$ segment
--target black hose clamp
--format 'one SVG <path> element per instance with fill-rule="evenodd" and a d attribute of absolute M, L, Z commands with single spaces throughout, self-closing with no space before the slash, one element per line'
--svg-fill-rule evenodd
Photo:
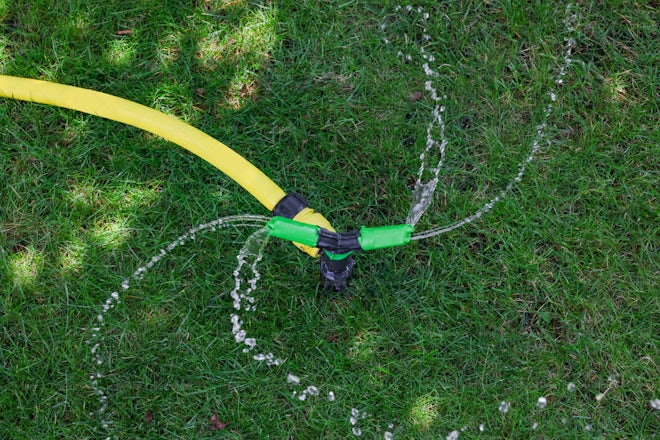
<path fill-rule="evenodd" d="M 310 206 L 309 202 L 301 195 L 297 193 L 289 193 L 282 198 L 276 205 L 272 211 L 274 215 L 287 218 L 292 219 L 304 209 Z"/>
<path fill-rule="evenodd" d="M 326 229 L 320 228 L 318 235 L 317 247 L 333 254 L 346 254 L 355 251 L 363 250 L 359 242 L 360 232 L 359 230 L 355 230 L 342 233 L 333 232 Z"/>

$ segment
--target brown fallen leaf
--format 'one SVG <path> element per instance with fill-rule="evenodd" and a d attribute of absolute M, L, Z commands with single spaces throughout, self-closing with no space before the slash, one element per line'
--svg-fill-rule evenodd
<path fill-rule="evenodd" d="M 221 421 L 218 417 L 217 412 L 213 414 L 213 415 L 210 419 L 209 429 L 212 430 L 221 430 L 227 427 L 229 423 L 225 423 Z"/>
<path fill-rule="evenodd" d="M 153 412 L 151 410 L 147 410 L 147 411 L 144 417 L 144 421 L 147 422 L 153 422 L 154 418 Z"/>
<path fill-rule="evenodd" d="M 134 31 L 131 29 L 123 29 L 125 30 L 120 30 L 116 31 L 115 35 L 129 35 L 133 34 Z"/>
<path fill-rule="evenodd" d="M 409 100 L 411 103 L 420 100 L 423 96 L 423 92 L 419 91 L 417 91 L 409 95 Z"/>
<path fill-rule="evenodd" d="M 248 94 L 249 90 L 247 85 L 245 84 L 243 84 L 240 91 L 240 97 L 243 98 Z"/>

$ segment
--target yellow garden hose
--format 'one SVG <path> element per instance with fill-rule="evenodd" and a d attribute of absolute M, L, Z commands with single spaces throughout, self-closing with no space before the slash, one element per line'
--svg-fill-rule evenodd
<path fill-rule="evenodd" d="M 0 76 L 0 96 L 10 98 L 72 109 L 131 125 L 160 136 L 188 150 L 207 161 L 222 171 L 248 191 L 268 209 L 272 210 L 276 203 L 286 194 L 276 184 L 252 164 L 225 145 L 199 130 L 173 117 L 137 103 L 101 92 L 49 82 L 8 76 Z"/>
<path fill-rule="evenodd" d="M 87 89 L 38 80 L 0 75 L 0 97 L 9 98 L 61 107 L 75 110 L 131 125 L 162 137 L 190 151 L 219 169 L 250 193 L 271 212 L 286 193 L 261 171 L 240 155 L 222 143 L 201 131 L 175 118 L 140 104 L 108 94 Z M 332 230 L 328 221 L 320 214 L 307 207 L 294 218 L 304 223 L 314 224 Z M 318 249 L 301 246 L 302 249 L 313 256 L 318 256 Z"/>

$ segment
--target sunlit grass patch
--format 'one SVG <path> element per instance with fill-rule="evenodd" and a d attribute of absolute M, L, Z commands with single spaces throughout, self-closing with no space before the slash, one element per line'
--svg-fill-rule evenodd
<path fill-rule="evenodd" d="M 376 337 L 371 331 L 365 330 L 355 336 L 349 348 L 349 355 L 359 361 L 368 361 L 372 359 L 375 353 Z"/>
<path fill-rule="evenodd" d="M 218 64 L 227 63 L 234 63 L 241 67 L 253 70 L 262 66 L 270 51 L 277 42 L 278 37 L 275 31 L 275 13 L 272 9 L 263 7 L 242 18 L 242 25 L 233 30 L 228 29 L 224 26 L 205 23 L 209 32 L 200 39 L 196 56 L 207 68 L 214 70 Z"/>
<path fill-rule="evenodd" d="M 12 283 L 23 288 L 31 287 L 37 279 L 44 263 L 44 255 L 33 246 L 29 246 L 17 251 L 8 257 L 9 276 Z"/>
<path fill-rule="evenodd" d="M 106 50 L 105 57 L 108 63 L 117 66 L 127 66 L 134 62 L 137 52 L 137 43 L 128 38 L 117 38 L 109 42 Z"/>
<path fill-rule="evenodd" d="M 11 59 L 11 54 L 8 43 L 6 39 L 0 37 L 0 74 L 5 74 L 6 66 L 10 63 Z"/>
<path fill-rule="evenodd" d="M 630 71 L 625 72 L 620 72 L 604 79 L 604 87 L 605 93 L 608 99 L 614 102 L 623 103 L 628 99 L 628 90 L 629 86 L 628 81 L 626 78 L 630 76 Z"/>
<path fill-rule="evenodd" d="M 92 181 L 85 182 L 72 182 L 66 194 L 68 199 L 68 202 L 73 210 L 91 211 L 100 209 L 104 204 L 104 194 L 102 189 Z"/>
<path fill-rule="evenodd" d="M 85 11 L 81 11 L 77 14 L 71 15 L 68 19 L 67 25 L 62 28 L 63 31 L 69 34 L 74 41 L 83 41 L 83 39 L 89 36 L 89 33 L 94 31 L 95 25 L 93 21 Z"/>
<path fill-rule="evenodd" d="M 61 141 L 62 145 L 66 147 L 73 145 L 79 145 L 78 143 L 85 141 L 87 136 L 91 132 L 90 123 L 90 118 L 85 115 L 79 115 L 75 119 L 73 118 L 67 121 L 63 131 L 63 135 Z"/>
<path fill-rule="evenodd" d="M 122 216 L 115 216 L 115 218 L 111 220 L 106 220 L 92 227 L 90 231 L 90 235 L 94 242 L 99 244 L 107 248 L 117 248 L 123 244 L 130 235 L 131 231 L 126 218 Z"/>
<path fill-rule="evenodd" d="M 413 426 L 423 431 L 439 420 L 440 416 L 438 406 L 438 396 L 434 393 L 427 394 L 416 399 L 410 409 L 409 415 L 411 423 Z"/>
<path fill-rule="evenodd" d="M 229 85 L 225 94 L 225 105 L 236 110 L 242 107 L 245 102 L 257 98 L 259 89 L 259 78 L 260 70 L 266 66 L 271 57 L 271 52 L 279 40 L 276 31 L 276 13 L 273 8 L 264 6 L 256 9 L 242 18 L 243 25 L 234 31 L 227 32 L 222 28 L 215 30 L 200 40 L 196 56 L 203 67 L 213 72 L 225 65 L 235 66 L 235 74 L 228 81 Z"/>
<path fill-rule="evenodd" d="M 61 245 L 59 251 L 59 262 L 58 269 L 62 271 L 64 275 L 79 274 L 84 265 L 85 260 L 87 256 L 87 244 L 83 243 L 80 239 L 75 239 Z"/>
<path fill-rule="evenodd" d="M 158 50 L 157 54 L 158 60 L 161 66 L 166 69 L 171 67 L 178 61 L 180 56 L 183 36 L 182 32 L 178 31 L 169 31 L 167 35 L 161 38 L 158 43 Z"/>

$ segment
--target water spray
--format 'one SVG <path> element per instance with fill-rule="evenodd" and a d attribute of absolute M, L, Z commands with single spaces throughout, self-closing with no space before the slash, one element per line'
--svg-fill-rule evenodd
<path fill-rule="evenodd" d="M 363 228 L 337 233 L 325 217 L 312 209 L 305 198 L 295 193 L 286 193 L 261 171 L 230 148 L 197 129 L 175 118 L 131 101 L 96 91 L 42 81 L 0 75 L 0 96 L 72 109 L 131 125 L 160 136 L 192 152 L 222 171 L 249 192 L 273 214 L 271 218 L 259 216 L 240 216 L 221 219 L 195 227 L 175 240 L 121 283 L 121 288 L 111 293 L 98 315 L 89 342 L 91 355 L 98 370 L 90 375 L 90 384 L 99 401 L 98 416 L 103 417 L 108 404 L 108 395 L 99 382 L 103 377 L 100 368 L 107 362 L 101 352 L 106 315 L 120 302 L 120 294 L 128 290 L 132 282 L 142 279 L 146 272 L 177 247 L 195 238 L 196 233 L 236 225 L 265 228 L 250 238 L 239 256 L 239 266 L 235 272 L 236 286 L 232 294 L 235 310 L 253 311 L 255 306 L 251 295 L 259 278 L 255 268 L 261 257 L 261 253 L 248 261 L 249 245 L 262 246 L 269 236 L 292 242 L 302 250 L 320 261 L 320 269 L 326 288 L 337 290 L 345 289 L 355 264 L 355 253 L 407 245 L 412 240 L 424 239 L 448 232 L 480 218 L 502 200 L 520 180 L 545 139 L 547 122 L 557 97 L 555 88 L 549 89 L 550 102 L 546 105 L 543 120 L 537 127 L 530 154 L 519 164 L 518 172 L 506 187 L 474 214 L 460 221 L 413 234 L 414 227 L 431 202 L 438 182 L 438 175 L 444 161 L 447 142 L 443 117 L 445 96 L 441 96 L 433 85 L 433 78 L 440 75 L 429 65 L 436 60 L 421 47 L 419 51 L 424 60 L 423 68 L 428 81 L 424 84 L 435 104 L 432 120 L 428 127 L 426 148 L 420 157 L 421 164 L 413 193 L 413 202 L 405 224 Z M 248 337 L 239 315 L 235 313 L 231 316 L 233 336 L 236 342 L 244 345 L 243 353 L 253 351 L 257 340 Z M 570 64 L 575 41 L 572 37 L 565 40 L 564 62 L 554 80 L 555 86 L 560 86 Z M 259 352 L 252 355 L 254 360 L 276 366 L 285 362 L 272 354 Z M 366 417 L 366 413 L 353 408 L 350 420 L 353 435 L 360 435 L 359 419 Z M 319 394 L 318 388 L 310 385 L 297 396 L 300 401 Z M 575 15 L 567 8 L 566 30 L 571 34 L 575 31 Z M 408 5 L 406 12 L 422 14 L 424 23 L 429 17 L 422 7 L 415 9 Z M 253 274 L 246 285 L 240 286 L 241 269 Z M 287 383 L 299 385 L 301 379 L 289 373 Z M 545 397 L 539 397 L 537 404 L 541 410 L 549 403 Z M 112 431 L 112 422 L 104 419 L 101 424 L 106 431 Z M 503 414 L 509 410 L 509 402 L 502 402 L 498 409 Z M 393 425 L 389 425 L 384 438 L 391 439 Z M 660 401 L 655 400 L 650 403 L 654 409 L 660 408 Z M 446 438 L 457 438 L 460 432 L 452 431 Z M 335 392 L 329 391 L 328 400 L 335 401 Z M 569 383 L 568 392 L 575 392 L 575 384 Z M 431 40 L 424 27 L 424 40 Z M 398 53 L 408 61 L 412 56 Z M 434 154 L 437 164 L 430 163 Z M 479 425 L 479 431 L 484 432 L 484 425 Z M 425 174 L 432 177 L 423 182 Z M 434 139 L 434 133 L 438 133 L 440 138 Z"/>
<path fill-rule="evenodd" d="M 536 127 L 536 135 L 529 156 L 520 163 L 518 173 L 503 190 L 474 214 L 460 221 L 413 234 L 414 226 L 430 205 L 438 182 L 438 174 L 445 159 L 445 150 L 448 142 L 445 137 L 444 106 L 432 80 L 440 74 L 429 65 L 436 59 L 420 48 L 420 54 L 424 60 L 423 66 L 427 79 L 425 86 L 435 103 L 432 120 L 427 129 L 427 145 L 420 157 L 421 164 L 413 193 L 413 202 L 405 224 L 372 228 L 366 227 L 338 234 L 327 219 L 312 208 L 305 198 L 296 193 L 286 193 L 257 167 L 221 142 L 178 119 L 135 102 L 97 91 L 39 80 L 0 75 L 0 97 L 56 106 L 75 110 L 134 126 L 162 137 L 184 148 L 210 163 L 235 181 L 258 200 L 274 216 L 267 229 L 271 235 L 293 242 L 300 249 L 320 261 L 320 270 L 326 289 L 344 290 L 355 264 L 353 253 L 404 245 L 410 241 L 428 238 L 448 232 L 480 218 L 508 194 L 516 183 L 520 182 L 528 164 L 533 160 L 545 136 L 546 125 L 556 99 L 556 89 L 551 89 L 548 94 L 551 100 L 545 108 L 544 121 Z M 566 40 L 564 61 L 553 83 L 561 85 L 570 64 L 575 41 L 572 37 Z M 422 179 L 431 152 L 439 156 L 437 164 L 428 167 L 433 178 L 424 183 Z M 566 25 L 569 32 L 575 31 L 574 15 L 569 14 Z M 435 139 L 432 134 L 437 129 L 441 139 Z M 424 28 L 424 40 L 431 39 Z M 423 13 L 423 21 L 428 20 L 428 14 Z M 417 8 L 417 12 L 422 14 L 424 8 Z M 414 8 L 408 7 L 410 13 Z"/>

